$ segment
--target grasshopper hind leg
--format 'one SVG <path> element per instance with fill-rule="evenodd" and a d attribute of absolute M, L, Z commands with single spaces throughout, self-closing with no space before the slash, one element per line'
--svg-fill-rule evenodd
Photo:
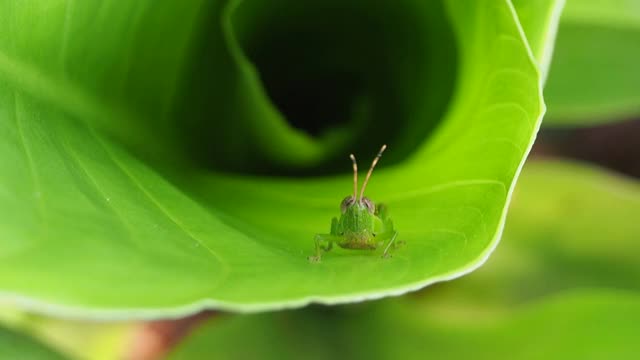
<path fill-rule="evenodd" d="M 390 235 L 390 239 L 385 248 L 382 257 L 384 258 L 388 258 L 389 256 L 388 252 L 392 245 L 394 244 L 397 237 L 397 231 L 391 231 L 389 237 Z"/>
<path fill-rule="evenodd" d="M 382 255 L 382 258 L 387 258 L 391 257 L 390 252 L 391 249 L 395 249 L 399 247 L 405 243 L 402 241 L 398 242 L 396 240 L 398 233 L 397 231 L 393 230 L 383 234 L 383 238 L 384 240 L 389 239 L 384 249 L 384 251 Z"/>

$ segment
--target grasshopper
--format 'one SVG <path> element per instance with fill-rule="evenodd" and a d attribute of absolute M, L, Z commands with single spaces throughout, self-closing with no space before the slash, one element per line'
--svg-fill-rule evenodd
<path fill-rule="evenodd" d="M 307 257 L 309 261 L 315 263 L 320 262 L 323 253 L 330 251 L 335 243 L 342 248 L 354 250 L 367 250 L 374 251 L 384 246 L 383 258 L 387 258 L 392 247 L 396 247 L 400 244 L 395 242 L 398 234 L 388 214 L 387 207 L 383 204 L 376 204 L 371 200 L 363 195 L 373 170 L 387 146 L 383 145 L 372 162 L 358 197 L 358 174 L 357 163 L 354 155 L 350 154 L 353 167 L 353 194 L 344 198 L 340 204 L 341 214 L 339 221 L 335 216 L 332 220 L 330 234 L 316 234 L 314 238 L 315 244 L 315 255 Z"/>

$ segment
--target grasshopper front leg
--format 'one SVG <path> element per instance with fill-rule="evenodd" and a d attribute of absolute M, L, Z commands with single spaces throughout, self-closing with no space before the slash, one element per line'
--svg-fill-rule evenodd
<path fill-rule="evenodd" d="M 341 237 L 330 234 L 317 234 L 314 236 L 315 248 L 315 256 L 309 256 L 308 260 L 313 263 L 317 263 L 321 261 L 321 257 L 323 253 L 331 250 L 333 246 L 333 243 L 341 241 Z"/>
<path fill-rule="evenodd" d="M 308 260 L 315 263 L 320 262 L 322 253 L 327 252 L 331 250 L 334 242 L 338 242 L 340 239 L 336 236 L 338 233 L 338 219 L 334 217 L 332 220 L 331 225 L 330 234 L 317 234 L 314 236 L 315 248 L 315 255 L 308 257 Z"/>

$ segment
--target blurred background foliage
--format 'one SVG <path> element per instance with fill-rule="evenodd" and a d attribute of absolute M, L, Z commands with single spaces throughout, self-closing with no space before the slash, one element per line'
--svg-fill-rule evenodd
<path fill-rule="evenodd" d="M 640 2 L 635 0 L 615 1 L 591 0 L 580 1 L 568 0 L 562 15 L 560 31 L 558 32 L 553 63 L 545 90 L 545 97 L 548 108 L 548 113 L 545 120 L 545 126 L 586 126 L 632 119 L 637 117 L 640 112 L 640 74 L 635 60 L 640 56 Z"/>
<path fill-rule="evenodd" d="M 640 186 L 636 178 L 640 175 L 640 70 L 636 68 L 640 52 L 640 1 L 570 1 L 565 5 L 545 93 L 548 110 L 541 133 L 515 192 L 502 242 L 484 267 L 461 279 L 437 285 L 403 297 L 355 305 L 329 307 L 313 306 L 306 309 L 255 315 L 218 314 L 207 321 L 200 317 L 190 326 L 180 326 L 180 321 L 168 321 L 165 328 L 176 330 L 169 336 L 139 323 L 101 324 L 43 318 L 10 309 L 3 313 L 4 324 L 13 330 L 0 329 L 0 358 L 62 359 L 58 351 L 72 358 L 157 358 L 168 352 L 171 359 L 228 358 L 335 358 L 374 359 L 440 357 L 444 358 L 593 359 L 632 359 L 640 349 L 636 338 L 640 331 L 640 222 Z M 238 15 L 236 26 L 240 45 L 253 50 L 248 54 L 266 77 L 287 78 L 281 88 L 268 89 L 283 112 L 294 114 L 309 106 L 303 99 L 292 104 L 279 104 L 278 92 L 297 88 L 296 71 L 285 67 L 256 44 L 266 40 L 243 37 L 243 26 L 260 26 L 259 15 L 278 8 L 255 6 Z M 336 93 L 334 110 L 367 114 L 371 99 L 362 98 L 362 108 L 345 109 L 339 102 L 346 94 Z M 273 32 L 257 31 L 261 36 L 275 36 L 278 43 L 301 41 L 291 37 L 289 28 Z M 140 332 L 147 332 L 143 340 L 153 343 L 148 349 L 132 350 L 131 339 L 140 339 Z M 321 134 L 322 119 L 310 119 L 310 123 L 300 125 L 313 134 Z M 366 50 L 358 60 L 366 71 L 376 72 L 380 64 L 368 61 Z M 195 71 L 191 80 L 205 87 L 214 75 Z M 432 124 L 421 130 L 403 129 L 397 136 L 422 137 Z M 322 134 L 328 143 L 348 139 L 337 130 Z M 321 94 L 334 87 L 331 76 L 319 75 L 327 87 L 316 89 Z M 49 350 L 23 334 L 29 334 L 58 350 Z M 433 75 L 451 79 L 450 69 Z M 352 81 L 343 91 L 351 91 L 359 85 Z M 193 145 L 202 146 L 208 139 L 195 139 Z M 428 110 L 438 114 L 444 110 L 435 105 Z M 423 26 L 441 26 L 436 19 Z M 387 74 L 390 82 L 402 74 Z M 194 127 L 199 126 L 197 115 L 192 117 Z M 399 19 L 411 14 L 391 14 Z M 172 349 L 181 335 L 186 338 Z M 202 53 L 204 65 L 210 55 Z M 382 85 L 377 95 L 385 96 Z M 406 152 L 413 148 L 409 141 Z"/>

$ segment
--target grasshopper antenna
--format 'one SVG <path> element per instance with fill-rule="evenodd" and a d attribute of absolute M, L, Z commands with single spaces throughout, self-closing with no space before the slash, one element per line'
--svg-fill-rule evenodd
<path fill-rule="evenodd" d="M 366 186 L 369 180 L 373 170 L 376 165 L 382 154 L 385 150 L 387 146 L 383 145 L 376 156 L 372 162 L 371 166 L 366 176 L 365 180 L 361 189 L 359 200 L 360 201 L 362 200 Z"/>
<path fill-rule="evenodd" d="M 353 195 L 355 201 L 357 194 L 357 190 L 358 178 L 357 180 L 358 174 L 357 163 L 354 155 L 350 153 L 350 157 L 352 161 L 353 167 L 353 174 L 354 172 L 353 178 L 354 190 Z"/>

